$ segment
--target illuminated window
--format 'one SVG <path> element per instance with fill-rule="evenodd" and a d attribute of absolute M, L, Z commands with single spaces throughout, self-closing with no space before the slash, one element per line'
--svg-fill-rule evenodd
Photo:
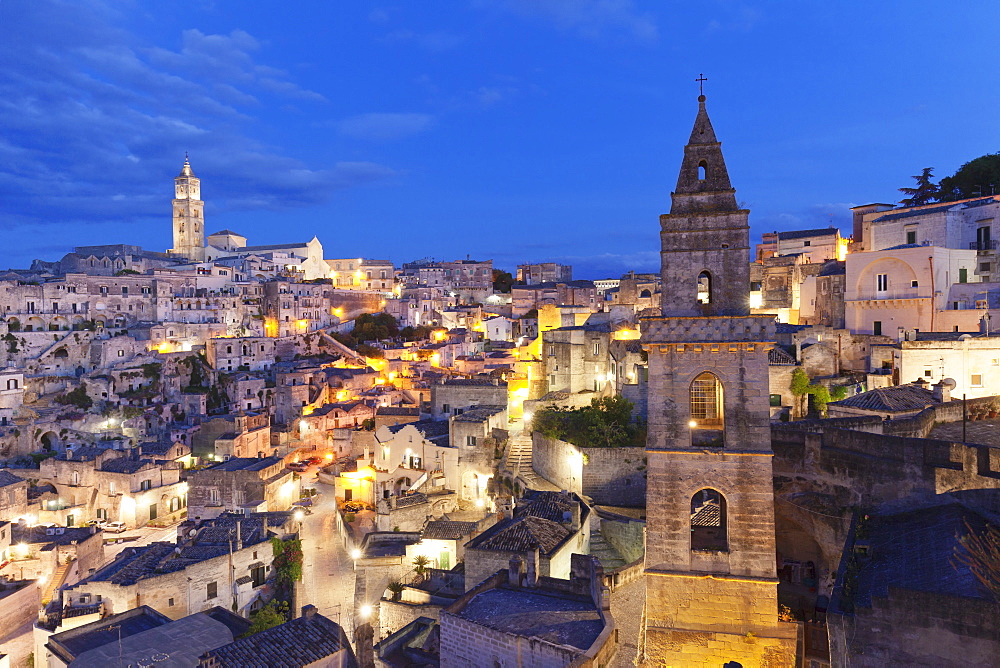
<path fill-rule="evenodd" d="M 690 422 L 691 442 L 693 446 L 702 447 L 722 447 L 724 443 L 723 397 L 722 384 L 716 376 L 709 372 L 703 372 L 696 377 L 690 386 Z"/>
<path fill-rule="evenodd" d="M 697 296 L 697 302 L 701 304 L 707 304 L 711 303 L 711 291 L 712 293 L 711 276 L 707 271 L 703 271 L 698 275 Z"/>

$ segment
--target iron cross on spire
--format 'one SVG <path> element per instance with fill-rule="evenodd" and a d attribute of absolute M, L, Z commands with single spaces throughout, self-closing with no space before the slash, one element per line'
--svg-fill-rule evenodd
<path fill-rule="evenodd" d="M 705 78 L 703 73 L 699 73 L 699 78 L 695 80 L 699 83 L 699 91 L 700 95 L 704 95 L 703 87 L 703 83 L 708 80 Z"/>

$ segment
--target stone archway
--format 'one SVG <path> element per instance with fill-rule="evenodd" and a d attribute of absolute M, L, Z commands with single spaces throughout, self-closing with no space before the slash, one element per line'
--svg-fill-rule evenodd
<path fill-rule="evenodd" d="M 60 441 L 58 435 L 53 431 L 47 431 L 41 435 L 38 441 L 44 451 L 49 452 L 54 450 L 59 445 Z"/>

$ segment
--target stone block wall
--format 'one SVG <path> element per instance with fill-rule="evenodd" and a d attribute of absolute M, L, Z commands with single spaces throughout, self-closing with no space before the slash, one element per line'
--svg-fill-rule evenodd
<path fill-rule="evenodd" d="M 533 446 L 532 456 L 533 468 L 540 475 L 561 488 L 590 498 L 597 504 L 642 507 L 646 501 L 646 472 L 647 464 L 643 447 L 604 448 L 600 447 L 581 447 L 534 432 L 532 436 Z"/>
<path fill-rule="evenodd" d="M 441 616 L 441 642 L 440 651 L 441 665 L 456 668 L 479 668 L 483 666 L 501 666 L 505 667 L 530 666 L 538 668 L 560 668 L 573 664 L 583 653 L 575 648 L 557 645 L 532 637 L 526 637 L 505 633 L 464 619 L 443 610 Z"/>
<path fill-rule="evenodd" d="M 33 579 L 24 581 L 5 584 L 0 594 L 0 637 L 6 637 L 29 621 L 37 619 L 41 598 L 41 589 Z"/>
<path fill-rule="evenodd" d="M 875 597 L 870 608 L 856 606 L 853 615 L 831 613 L 828 617 L 832 665 L 845 668 L 850 665 L 919 665 L 956 666 L 993 665 L 996 661 L 997 639 L 1000 635 L 995 605 L 985 600 L 953 597 L 918 591 L 890 588 L 887 597 Z"/>

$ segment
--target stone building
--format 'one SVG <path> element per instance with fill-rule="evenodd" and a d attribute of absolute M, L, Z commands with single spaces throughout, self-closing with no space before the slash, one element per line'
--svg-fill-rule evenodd
<path fill-rule="evenodd" d="M 803 255 L 808 263 L 820 263 L 830 260 L 842 260 L 846 250 L 846 241 L 841 238 L 839 229 L 832 227 L 817 229 L 777 232 L 776 256 Z"/>
<path fill-rule="evenodd" d="M 603 570 L 596 558 L 574 554 L 568 579 L 542 576 L 536 557 L 527 560 L 517 557 L 510 559 L 507 566 L 480 584 L 441 613 L 440 628 L 440 666 L 535 666 L 549 668 L 561 666 L 609 666 L 618 647 L 615 623 L 611 616 L 608 590 L 603 585 Z"/>
<path fill-rule="evenodd" d="M 28 481 L 7 471 L 0 471 L 0 522 L 14 522 L 28 514 Z"/>
<path fill-rule="evenodd" d="M 44 460 L 40 463 L 39 478 L 53 485 L 56 493 L 40 496 L 37 514 L 39 521 L 56 522 L 67 526 L 82 525 L 92 519 L 121 521 L 131 528 L 141 527 L 153 521 L 170 521 L 179 518 L 187 504 L 187 483 L 181 480 L 181 463 L 159 461 L 142 455 L 140 447 L 125 451 L 81 445 Z"/>
<path fill-rule="evenodd" d="M 588 280 L 570 280 L 512 286 L 511 292 L 512 298 L 512 317 L 517 318 L 522 316 L 532 310 L 547 304 L 559 306 L 564 305 L 571 305 L 587 307 L 592 311 L 599 310 L 601 303 L 597 298 L 597 292 L 593 282 Z"/>
<path fill-rule="evenodd" d="M 266 513 L 249 515 L 228 514 L 199 524 L 182 525 L 184 532 L 175 543 L 155 542 L 143 547 L 126 548 L 110 563 L 63 592 L 63 605 L 70 608 L 100 604 L 106 615 L 146 605 L 174 620 L 217 605 L 245 615 L 259 607 L 263 588 L 273 576 L 273 549 L 268 540 L 273 537 L 285 539 L 297 536 L 298 526 L 289 513 Z"/>
<path fill-rule="evenodd" d="M 768 396 L 768 351 L 775 339 L 773 317 L 749 315 L 749 211 L 739 209 L 719 144 L 701 96 L 698 113 L 684 155 L 669 214 L 661 216 L 662 268 L 662 317 L 643 319 L 641 340 L 649 356 L 649 395 L 648 480 L 645 635 L 642 659 L 648 665 L 719 665 L 735 660 L 744 665 L 794 665 L 797 630 L 778 621 L 777 583 Z M 692 521 L 709 504 L 719 507 L 715 520 L 708 523 Z"/>
<path fill-rule="evenodd" d="M 432 386 L 431 391 L 431 414 L 433 419 L 442 420 L 461 413 L 470 408 L 482 405 L 494 406 L 499 405 L 507 405 L 507 383 L 488 379 L 448 379 Z"/>
<path fill-rule="evenodd" d="M 210 467 L 192 472 L 188 478 L 188 516 L 192 518 L 210 518 L 225 512 L 267 512 L 288 510 L 300 497 L 300 484 L 293 472 L 285 468 L 284 459 L 273 456 L 264 458 L 250 458 L 234 457 Z"/>
<path fill-rule="evenodd" d="M 465 545 L 466 590 L 470 590 L 499 570 L 515 556 L 536 564 L 538 575 L 559 578 L 570 577 L 572 554 L 589 554 L 591 530 L 591 510 L 576 494 L 559 492 L 536 492 L 528 493 L 519 503 L 512 517 L 498 522 Z"/>
<path fill-rule="evenodd" d="M 199 430 L 193 435 L 191 445 L 193 455 L 206 460 L 223 460 L 227 455 L 231 457 L 257 457 L 270 452 L 270 419 L 268 413 L 255 411 L 240 412 L 212 417 L 203 421 Z"/>
<path fill-rule="evenodd" d="M 612 326 L 608 323 L 598 323 L 552 329 L 542 332 L 542 348 L 543 376 L 548 382 L 548 391 L 575 393 L 585 391 L 600 392 L 614 379 L 614 366 L 610 351 L 612 336 Z"/>
<path fill-rule="evenodd" d="M 572 266 L 568 265 L 563 265 L 552 262 L 545 263 L 523 264 L 517 266 L 515 277 L 517 281 L 526 285 L 533 285 L 541 283 L 564 281 L 572 281 Z"/>

